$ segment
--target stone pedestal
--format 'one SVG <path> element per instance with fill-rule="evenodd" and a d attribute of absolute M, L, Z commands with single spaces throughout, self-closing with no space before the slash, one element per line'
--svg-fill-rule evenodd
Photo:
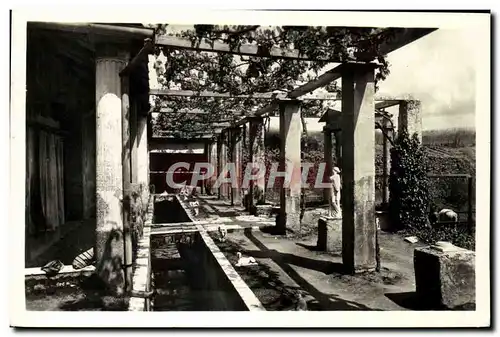
<path fill-rule="evenodd" d="M 320 217 L 318 220 L 318 236 L 317 247 L 320 251 L 333 252 L 337 252 L 341 250 L 342 246 L 342 218 L 324 217 Z"/>
<path fill-rule="evenodd" d="M 442 307 L 450 309 L 461 307 L 475 306 L 475 252 L 464 249 L 449 244 L 445 244 L 437 249 L 430 247 L 426 247 L 416 248 L 414 252 L 414 263 L 416 286 L 416 292 L 419 300 L 431 307 Z"/>

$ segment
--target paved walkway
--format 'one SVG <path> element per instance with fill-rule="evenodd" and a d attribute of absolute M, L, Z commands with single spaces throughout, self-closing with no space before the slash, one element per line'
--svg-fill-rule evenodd
<path fill-rule="evenodd" d="M 342 263 L 341 254 L 328 254 L 315 251 L 315 240 L 311 239 L 304 242 L 297 242 L 288 238 L 272 236 L 255 230 L 243 230 L 228 234 L 227 240 L 235 242 L 244 256 L 252 256 L 267 269 L 276 274 L 281 282 L 291 289 L 300 288 L 306 293 L 310 307 L 317 310 L 404 310 L 411 307 L 411 296 L 415 290 L 412 259 L 408 255 L 401 257 L 393 256 L 401 253 L 402 247 L 406 243 L 402 241 L 398 243 L 398 250 L 382 248 L 381 256 L 382 264 L 382 270 L 379 274 L 375 273 L 354 276 L 343 275 L 341 271 Z M 381 239 L 381 246 L 390 245 L 388 241 L 392 241 L 392 236 L 383 235 Z"/>
<path fill-rule="evenodd" d="M 274 219 L 264 219 L 245 215 L 242 207 L 234 207 L 228 202 L 203 197 L 199 198 L 201 209 L 199 218 L 217 219 L 222 213 L 233 222 L 246 228 L 228 234 L 227 239 L 235 244 L 238 250 L 247 256 L 253 256 L 267 273 L 271 273 L 289 289 L 302 289 L 306 296 L 310 310 L 398 310 L 419 309 L 413 298 L 415 289 L 413 265 L 413 249 L 419 245 L 411 245 L 395 234 L 381 233 L 379 238 L 381 247 L 381 272 L 352 276 L 341 273 L 342 262 L 340 245 L 337 252 L 328 254 L 316 250 L 317 233 L 302 239 L 267 234 L 257 228 L 274 225 Z"/>

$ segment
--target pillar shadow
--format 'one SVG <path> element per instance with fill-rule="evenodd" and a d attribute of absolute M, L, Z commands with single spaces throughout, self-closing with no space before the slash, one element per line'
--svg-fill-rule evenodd
<path fill-rule="evenodd" d="M 285 235 L 281 229 L 276 225 L 271 225 L 267 226 L 263 226 L 259 228 L 261 232 L 271 235 Z M 291 234 L 295 233 L 294 231 L 288 228 L 286 228 L 286 232 Z"/>
<path fill-rule="evenodd" d="M 296 245 L 300 246 L 309 250 L 310 251 L 315 251 L 313 252 L 320 251 L 321 251 L 318 247 L 317 245 L 310 245 L 302 243 L 296 243 Z"/>
<path fill-rule="evenodd" d="M 443 311 L 447 310 L 460 311 L 475 311 L 475 304 L 471 303 L 467 304 L 451 309 L 450 309 L 427 302 L 425 300 L 418 296 L 416 292 L 403 292 L 401 293 L 386 293 L 385 296 L 392 301 L 398 305 L 402 307 L 410 310 L 421 311 Z"/>
<path fill-rule="evenodd" d="M 251 229 L 245 229 L 244 234 L 252 243 L 258 247 L 260 251 L 253 251 L 247 252 L 249 255 L 256 254 L 255 256 L 262 254 L 261 257 L 268 257 L 274 262 L 302 289 L 311 295 L 316 300 L 308 303 L 308 309 L 312 311 L 324 310 L 328 311 L 339 310 L 375 310 L 357 302 L 345 300 L 336 295 L 332 295 L 323 293 L 317 289 L 308 282 L 293 269 L 290 264 L 326 273 L 327 274 L 344 272 L 342 264 L 325 261 L 320 261 L 306 258 L 290 254 L 281 253 L 275 250 L 270 250 L 258 239 L 254 235 Z"/>
<path fill-rule="evenodd" d="M 317 247 L 319 246 L 315 245 L 310 245 L 302 243 L 296 243 L 296 245 L 300 246 L 307 249 L 312 252 L 317 252 L 322 253 L 329 256 L 334 257 L 342 257 L 342 250 L 340 246 L 338 250 L 338 251 L 327 252 Z"/>

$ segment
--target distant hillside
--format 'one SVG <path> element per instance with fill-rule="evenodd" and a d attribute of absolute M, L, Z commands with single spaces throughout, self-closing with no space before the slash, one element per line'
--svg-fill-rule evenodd
<path fill-rule="evenodd" d="M 459 148 L 464 147 L 475 146 L 476 131 L 472 129 L 454 128 L 455 129 L 441 130 L 429 130 L 423 131 L 422 140 L 424 145 L 442 145 L 442 146 Z M 277 132 L 270 132 L 266 134 L 266 144 L 272 147 L 279 147 L 280 138 Z M 308 142 L 314 147 L 317 147 L 313 144 L 319 144 L 322 148 L 323 137 L 323 133 L 319 132 L 309 132 Z M 383 134 L 377 130 L 375 134 L 376 140 L 376 144 L 383 144 Z"/>
<path fill-rule="evenodd" d="M 451 129 L 443 130 L 428 130 L 423 132 L 423 145 L 446 145 L 456 147 L 471 146 L 475 145 L 476 133 L 474 129 L 456 128 Z"/>

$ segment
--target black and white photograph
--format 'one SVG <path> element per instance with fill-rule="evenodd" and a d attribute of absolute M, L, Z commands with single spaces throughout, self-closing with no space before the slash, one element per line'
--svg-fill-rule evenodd
<path fill-rule="evenodd" d="M 491 13 L 465 12 L 205 11 L 88 11 L 37 11 L 24 9 L 12 11 L 10 145 L 10 282 L 10 320 L 12 326 L 33 327 L 482 327 L 491 325 L 490 271 L 490 93 Z"/>

